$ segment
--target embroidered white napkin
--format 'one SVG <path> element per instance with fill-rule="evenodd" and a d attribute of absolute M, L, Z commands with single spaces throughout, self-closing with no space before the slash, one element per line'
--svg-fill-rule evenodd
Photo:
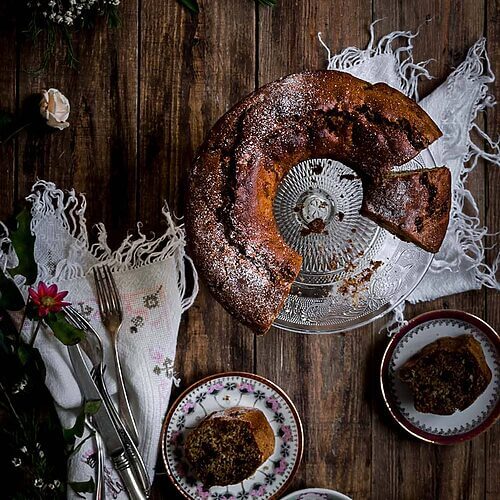
<path fill-rule="evenodd" d="M 473 196 L 465 186 L 468 175 L 475 167 L 480 157 L 500 167 L 500 143 L 492 140 L 475 122 L 478 113 L 495 104 L 492 96 L 488 95 L 487 85 L 494 81 L 485 47 L 486 41 L 483 37 L 471 47 L 465 60 L 453 71 L 445 82 L 425 98 L 419 101 L 418 82 L 421 77 L 432 78 L 426 67 L 429 61 L 415 63 L 412 54 L 412 40 L 418 35 L 407 31 L 397 31 L 382 37 L 378 44 L 374 45 L 374 22 L 370 28 L 371 38 L 367 49 L 349 48 L 334 56 L 318 35 L 328 54 L 328 69 L 342 70 L 372 83 L 384 82 L 417 100 L 442 130 L 443 136 L 430 147 L 438 166 L 445 165 L 451 170 L 453 182 L 453 197 L 450 222 L 444 243 L 424 278 L 407 300 L 413 303 L 480 288 L 484 285 L 493 288 L 500 289 L 496 275 L 500 261 L 500 252 L 490 267 L 485 262 L 483 238 L 489 230 L 481 224 L 478 208 Z M 481 141 L 487 141 L 492 152 L 488 153 L 472 141 L 474 132 Z M 403 322 L 404 302 L 395 311 L 396 327 Z M 393 48 L 393 42 L 399 39 L 406 40 L 406 44 L 398 48 Z"/>
<path fill-rule="evenodd" d="M 36 238 L 35 256 L 38 266 L 38 281 L 57 284 L 60 290 L 69 291 L 66 299 L 84 316 L 89 320 L 103 339 L 107 369 L 106 378 L 111 394 L 116 395 L 115 371 L 110 340 L 101 323 L 91 268 L 97 262 L 106 262 L 110 265 L 122 299 L 124 319 L 119 338 L 119 348 L 124 376 L 140 436 L 139 449 L 153 481 L 162 421 L 169 401 L 172 382 L 177 382 L 173 370 L 178 329 L 182 313 L 192 304 L 197 292 L 196 273 L 189 258 L 184 253 L 184 230 L 175 224 L 166 206 L 163 211 L 167 229 L 159 238 L 148 239 L 142 232 L 139 223 L 137 237 L 128 236 L 117 251 L 111 251 L 106 242 L 106 232 L 102 225 L 98 226 L 98 244 L 89 245 L 85 217 L 86 198 L 72 191 L 64 192 L 51 183 L 40 181 L 34 185 L 32 194 L 27 198 L 32 204 L 32 231 Z M 34 345 L 40 350 L 47 369 L 46 384 L 54 399 L 63 427 L 68 428 L 73 425 L 82 403 L 80 391 L 73 374 L 66 347 L 48 331 L 41 331 Z M 93 439 L 89 439 L 70 461 L 68 481 L 85 481 L 94 476 L 96 448 Z M 109 498 L 127 498 L 119 478 L 108 461 L 105 467 L 106 492 Z M 194 278 L 194 286 L 190 293 L 186 291 L 185 267 L 191 268 Z M 74 492 L 68 487 L 68 498 L 76 498 Z"/>

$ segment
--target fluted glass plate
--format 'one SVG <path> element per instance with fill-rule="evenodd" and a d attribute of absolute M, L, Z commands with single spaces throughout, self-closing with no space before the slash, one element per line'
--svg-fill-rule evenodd
<path fill-rule="evenodd" d="M 302 269 L 294 284 L 282 310 L 274 323 L 275 327 L 299 333 L 334 333 L 361 327 L 388 313 L 410 294 L 421 280 L 431 264 L 433 255 L 412 244 L 400 240 L 359 213 L 363 194 L 361 182 L 355 172 L 337 161 L 326 159 L 313 159 L 298 164 L 289 172 L 280 185 L 274 204 L 274 212 L 278 227 L 285 241 L 303 257 Z M 395 170 L 413 170 L 435 167 L 436 163 L 427 149 L 411 161 Z"/>

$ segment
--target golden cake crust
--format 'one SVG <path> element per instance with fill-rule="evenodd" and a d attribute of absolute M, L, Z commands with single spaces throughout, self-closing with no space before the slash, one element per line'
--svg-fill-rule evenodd
<path fill-rule="evenodd" d="M 300 269 L 302 259 L 295 251 L 286 245 L 279 233 L 273 213 L 273 203 L 279 183 L 292 167 L 302 161 L 313 158 L 329 158 L 337 160 L 354 169 L 362 179 L 376 180 L 390 172 L 392 166 L 406 163 L 442 134 L 429 116 L 413 101 L 384 83 L 373 85 L 345 73 L 333 71 L 307 71 L 288 76 L 266 85 L 244 99 L 221 118 L 212 129 L 197 153 L 188 183 L 186 214 L 186 227 L 190 252 L 201 275 L 213 294 L 228 311 L 259 334 L 266 333 L 279 312 Z"/>

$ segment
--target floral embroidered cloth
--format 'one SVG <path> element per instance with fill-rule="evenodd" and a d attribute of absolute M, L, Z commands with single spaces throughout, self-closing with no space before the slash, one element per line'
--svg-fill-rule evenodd
<path fill-rule="evenodd" d="M 139 224 L 137 237 L 128 236 L 117 251 L 111 251 L 106 242 L 106 233 L 103 225 L 98 225 L 98 242 L 90 247 L 85 220 L 86 198 L 71 191 L 66 193 L 56 188 L 54 184 L 41 181 L 36 183 L 28 199 L 32 204 L 32 230 L 36 238 L 35 256 L 38 266 L 38 279 L 48 283 L 56 283 L 60 289 L 69 291 L 66 298 L 95 328 L 103 340 L 106 366 L 106 380 L 112 395 L 116 395 L 115 372 L 110 340 L 101 323 L 91 267 L 99 262 L 107 262 L 112 270 L 122 301 L 124 319 L 119 337 L 119 349 L 124 377 L 140 437 L 139 449 L 153 479 L 162 422 L 170 397 L 172 382 L 177 382 L 173 369 L 178 329 L 182 313 L 192 304 L 197 292 L 196 273 L 184 251 L 185 242 L 183 229 L 175 224 L 166 207 L 163 211 L 166 222 L 166 232 L 157 239 L 149 239 L 141 232 Z M 47 369 L 46 384 L 54 399 L 63 427 L 68 428 L 73 425 L 82 403 L 81 393 L 74 377 L 66 347 L 45 330 L 38 335 L 35 345 L 40 351 Z M 88 439 L 69 465 L 69 481 L 85 481 L 94 476 L 96 448 L 93 439 Z M 107 461 L 105 469 L 106 492 L 109 498 L 126 498 L 122 485 L 111 464 Z M 186 292 L 185 266 L 189 266 L 194 277 L 194 287 Z M 68 498 L 76 498 L 76 494 L 68 487 Z"/>

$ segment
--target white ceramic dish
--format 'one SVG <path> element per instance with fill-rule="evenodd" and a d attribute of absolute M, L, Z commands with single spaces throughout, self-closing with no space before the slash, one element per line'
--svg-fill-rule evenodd
<path fill-rule="evenodd" d="M 276 385 L 264 378 L 250 373 L 236 372 L 229 372 L 208 377 L 192 385 L 177 399 L 166 416 L 162 432 L 161 441 L 164 462 L 168 475 L 178 490 L 185 498 L 200 500 L 243 500 L 279 498 L 280 493 L 284 491 L 295 474 L 301 461 L 303 446 L 303 431 L 299 416 L 289 397 Z M 238 484 L 225 487 L 204 488 L 203 484 L 195 479 L 184 456 L 183 444 L 188 434 L 207 416 L 213 412 L 236 406 L 255 407 L 263 412 L 275 432 L 275 452 L 256 472 L 253 476 Z"/>
<path fill-rule="evenodd" d="M 315 488 L 310 488 L 294 492 L 285 496 L 280 500 L 352 500 L 351 498 L 341 493 L 329 489 Z"/>
<path fill-rule="evenodd" d="M 384 400 L 392 416 L 407 432 L 425 441 L 437 444 L 453 444 L 472 439 L 493 425 L 500 415 L 500 337 L 490 326 L 480 319 L 463 311 L 439 310 L 425 313 L 413 319 L 392 338 L 388 345 L 381 364 L 380 381 Z M 472 405 L 465 409 L 446 416 L 422 413 L 417 411 L 413 404 L 413 399 L 408 387 L 400 381 L 396 375 L 397 370 L 412 356 L 418 352 L 426 345 L 441 337 L 462 335 L 471 333 L 481 345 L 487 363 L 492 373 L 492 378 L 488 386 Z"/>

